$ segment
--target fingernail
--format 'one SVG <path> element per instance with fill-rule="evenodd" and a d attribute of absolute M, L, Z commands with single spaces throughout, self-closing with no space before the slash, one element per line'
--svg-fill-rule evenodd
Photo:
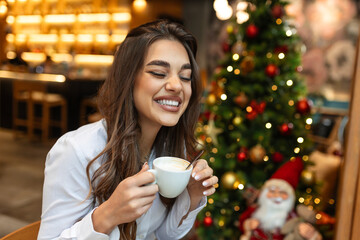
<path fill-rule="evenodd" d="M 205 187 L 208 186 L 208 182 L 205 181 L 201 184 Z"/>
<path fill-rule="evenodd" d="M 196 172 L 192 173 L 192 177 L 194 177 L 196 173 L 194 173 Z"/>
<path fill-rule="evenodd" d="M 200 178 L 200 176 L 198 175 L 194 177 L 196 179 L 194 180 L 199 180 Z"/>
<path fill-rule="evenodd" d="M 207 191 L 204 191 L 203 194 L 205 197 L 207 195 Z"/>

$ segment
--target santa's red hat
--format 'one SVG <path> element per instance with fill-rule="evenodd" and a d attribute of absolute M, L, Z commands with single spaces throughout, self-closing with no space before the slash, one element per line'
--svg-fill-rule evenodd
<path fill-rule="evenodd" d="M 300 157 L 296 157 L 296 158 L 290 160 L 281 166 L 272 176 L 269 180 L 265 182 L 264 186 L 265 188 L 271 186 L 277 186 L 288 192 L 290 195 L 290 193 L 294 194 L 294 190 L 295 190 L 298 184 L 301 173 L 303 169 L 303 163 L 301 158 Z"/>

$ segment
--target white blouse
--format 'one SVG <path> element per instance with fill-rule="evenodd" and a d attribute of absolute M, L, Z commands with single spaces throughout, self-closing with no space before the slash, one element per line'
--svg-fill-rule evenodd
<path fill-rule="evenodd" d="M 100 121 L 86 125 L 74 131 L 69 132 L 60 138 L 48 153 L 45 166 L 45 177 L 43 189 L 43 196 L 41 224 L 38 236 L 38 240 L 50 239 L 73 240 L 119 240 L 120 234 L 117 227 L 108 235 L 96 232 L 93 227 L 92 218 L 92 213 L 96 207 L 93 203 L 93 197 L 87 198 L 89 189 L 89 185 L 86 173 L 86 167 L 90 161 L 102 151 L 105 146 L 107 138 L 104 119 Z M 178 226 L 182 218 L 188 211 L 190 207 L 190 198 L 186 189 L 182 194 L 178 196 L 171 210 L 167 213 L 166 208 L 161 201 L 158 194 L 151 207 L 146 213 L 136 220 L 137 224 L 136 240 L 144 239 L 148 240 L 156 239 L 163 240 L 180 239 L 190 230 L 194 222 L 199 211 L 205 207 L 206 203 L 206 197 L 203 197 L 198 207 L 189 213 L 180 226 Z M 100 167 L 101 157 L 91 166 L 90 173 L 91 178 L 94 171 Z M 155 156 L 151 156 L 151 162 Z"/>

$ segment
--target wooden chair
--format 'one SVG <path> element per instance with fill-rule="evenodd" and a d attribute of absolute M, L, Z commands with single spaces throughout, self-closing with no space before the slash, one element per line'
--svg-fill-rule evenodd
<path fill-rule="evenodd" d="M 40 226 L 40 221 L 38 221 L 33 223 L 32 223 L 19 229 L 14 231 L 15 232 L 10 233 L 2 238 L 0 240 L 36 240 Z"/>
<path fill-rule="evenodd" d="M 101 119 L 101 115 L 98 110 L 97 105 L 97 101 L 96 97 L 89 97 L 91 98 L 86 98 L 81 101 L 80 112 L 80 124 L 82 125 L 86 125 L 84 124 L 95 122 Z"/>
<path fill-rule="evenodd" d="M 18 127 L 22 126 L 27 128 L 27 134 L 30 139 L 33 139 L 34 135 L 34 129 L 41 129 L 41 140 L 46 141 L 49 137 L 49 131 L 50 127 L 56 127 L 60 128 L 62 133 L 65 133 L 67 129 L 67 104 L 66 99 L 59 94 L 49 93 L 47 91 L 46 83 L 41 81 L 13 80 L 13 128 L 17 134 Z M 50 110 L 55 107 L 60 107 L 60 120 L 52 120 L 50 114 Z M 26 107 L 26 119 L 19 117 L 19 104 L 23 102 Z M 41 105 L 42 109 L 42 113 L 41 117 L 35 116 L 35 105 Z"/>

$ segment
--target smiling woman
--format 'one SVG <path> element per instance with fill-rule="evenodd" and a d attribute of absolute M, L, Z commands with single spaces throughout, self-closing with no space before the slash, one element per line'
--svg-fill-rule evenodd
<path fill-rule="evenodd" d="M 191 67 L 188 55 L 182 44 L 177 41 L 171 40 L 158 40 L 151 45 L 146 56 L 144 66 L 140 71 L 136 78 L 134 90 L 134 100 L 135 106 L 139 113 L 139 122 L 142 129 L 153 129 L 154 133 L 153 137 L 154 139 L 161 126 L 174 126 L 179 120 L 181 116 L 185 111 L 188 105 L 192 93 L 191 86 Z"/>
<path fill-rule="evenodd" d="M 162 20 L 143 25 L 131 30 L 115 54 L 112 69 L 99 92 L 99 109 L 103 117 L 100 121 L 84 126 L 61 137 L 47 155 L 43 196 L 43 211 L 38 239 L 156 239 L 180 239 L 190 230 L 198 213 L 206 205 L 206 197 L 216 192 L 214 186 L 219 181 L 205 160 L 201 159 L 194 163 L 191 178 L 185 190 L 175 199 L 166 199 L 158 194 L 158 186 L 149 184 L 154 182 L 154 175 L 148 171 L 156 157 L 168 155 L 188 159 L 196 154 L 196 139 L 194 135 L 200 109 L 201 87 L 198 68 L 195 59 L 197 47 L 195 38 L 180 25 Z M 148 160 L 142 166 L 143 159 Z"/>

